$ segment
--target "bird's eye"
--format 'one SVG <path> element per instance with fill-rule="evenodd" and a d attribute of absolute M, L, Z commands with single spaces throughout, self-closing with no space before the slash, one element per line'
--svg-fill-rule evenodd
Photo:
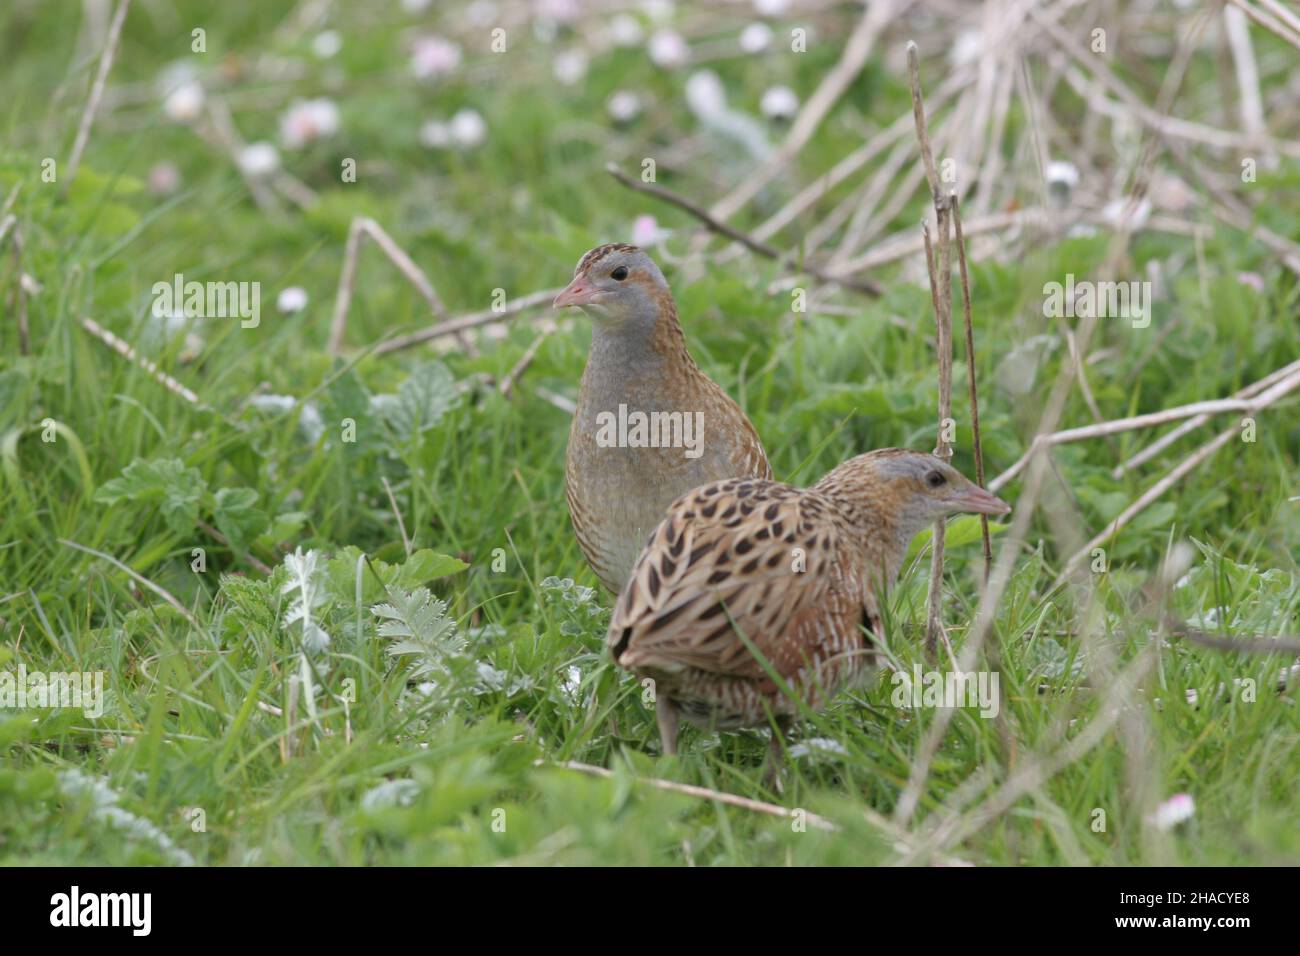
<path fill-rule="evenodd" d="M 617 281 L 622 281 L 626 279 L 628 275 L 628 269 L 624 266 L 619 266 L 610 273 L 611 277 Z"/>
<path fill-rule="evenodd" d="M 943 474 L 936 470 L 928 473 L 926 477 L 926 481 L 929 486 L 933 488 L 939 487 L 945 484 L 947 480 Z"/>

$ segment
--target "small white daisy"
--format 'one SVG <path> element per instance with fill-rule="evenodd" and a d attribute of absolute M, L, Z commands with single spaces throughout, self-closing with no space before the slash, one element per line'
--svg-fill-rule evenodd
<path fill-rule="evenodd" d="M 487 125 L 481 114 L 472 108 L 466 108 L 457 112 L 452 118 L 450 125 L 451 138 L 455 145 L 463 149 L 472 149 L 482 144 L 487 136 Z"/>
<path fill-rule="evenodd" d="M 282 143 L 289 149 L 298 149 L 315 141 L 335 134 L 339 127 L 339 113 L 336 105 L 326 97 L 317 99 L 295 101 L 281 118 L 280 129 Z"/>
<path fill-rule="evenodd" d="M 173 121 L 186 123 L 193 122 L 201 115 L 205 102 L 205 93 L 201 84 L 196 81 L 187 81 L 174 88 L 164 99 L 163 108 L 166 115 Z"/>
<path fill-rule="evenodd" d="M 748 54 L 757 54 L 767 49 L 772 43 L 774 36 L 772 29 L 765 23 L 759 22 L 754 22 L 745 27 L 739 38 L 739 44 L 742 51 Z"/>
<path fill-rule="evenodd" d="M 635 119 L 642 112 L 642 102 L 637 93 L 629 90 L 619 90 L 610 95 L 606 105 L 608 113 L 615 122 L 622 123 L 628 123 Z"/>
<path fill-rule="evenodd" d="M 296 313 L 305 308 L 308 303 L 308 295 L 302 287 L 293 286 L 281 290 L 277 298 L 277 310 L 282 313 Z"/>
<path fill-rule="evenodd" d="M 262 177 L 267 176 L 279 169 L 280 163 L 279 153 L 273 144 L 263 141 L 247 144 L 240 152 L 237 160 L 240 167 L 246 174 L 255 177 Z"/>
<path fill-rule="evenodd" d="M 787 86 L 776 86 L 770 88 L 763 94 L 760 105 L 761 112 L 770 119 L 779 120 L 787 120 L 793 118 L 799 107 L 799 101 L 797 95 Z"/>
<path fill-rule="evenodd" d="M 312 48 L 314 55 L 321 60 L 333 58 L 341 49 L 343 39 L 336 30 L 324 30 L 313 39 Z"/>
<path fill-rule="evenodd" d="M 461 60 L 461 51 L 458 45 L 439 36 L 427 36 L 416 39 L 412 47 L 411 67 L 416 78 L 422 80 L 432 80 L 451 73 L 459 67 Z"/>
<path fill-rule="evenodd" d="M 689 47 L 680 34 L 670 30 L 660 30 L 653 34 L 648 41 L 648 55 L 655 65 L 665 69 L 675 69 L 685 64 L 689 57 Z"/>

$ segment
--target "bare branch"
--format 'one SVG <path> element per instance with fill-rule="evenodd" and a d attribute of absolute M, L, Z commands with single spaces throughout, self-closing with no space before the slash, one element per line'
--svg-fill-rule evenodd
<path fill-rule="evenodd" d="M 612 163 L 606 166 L 608 172 L 624 185 L 669 203 L 697 218 L 709 230 L 728 237 L 762 256 L 784 262 L 793 258 L 792 253 L 785 253 L 716 218 L 697 203 L 661 186 L 644 183 L 628 175 Z M 822 281 L 835 284 L 874 296 L 880 295 L 882 290 L 878 284 L 870 280 L 859 280 L 835 274 L 806 262 L 798 265 L 799 269 Z"/>
<path fill-rule="evenodd" d="M 103 95 L 105 84 L 116 54 L 124 21 L 130 4 L 130 0 L 120 0 L 109 30 L 93 84 L 83 112 L 65 173 L 62 194 L 66 196 L 78 170 L 81 159 Z"/>

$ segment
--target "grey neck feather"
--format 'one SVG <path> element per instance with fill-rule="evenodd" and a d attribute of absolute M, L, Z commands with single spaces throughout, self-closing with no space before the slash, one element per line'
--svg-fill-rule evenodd
<path fill-rule="evenodd" d="M 605 406 L 615 399 L 635 401 L 652 408 L 658 395 L 658 371 L 667 358 L 655 349 L 654 327 L 656 322 L 665 320 L 650 303 L 615 318 L 592 315 L 593 336 L 584 376 L 584 394 L 589 401 Z M 644 383 L 651 393 L 643 396 L 631 394 L 630 383 L 633 379 Z"/>

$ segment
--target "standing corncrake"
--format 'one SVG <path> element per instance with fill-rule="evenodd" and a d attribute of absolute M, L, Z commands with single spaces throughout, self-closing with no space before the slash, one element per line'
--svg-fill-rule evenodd
<path fill-rule="evenodd" d="M 696 488 L 674 502 L 642 553 L 616 605 L 606 641 L 617 665 L 654 681 L 657 716 L 664 754 L 676 754 L 679 716 L 702 727 L 723 730 L 766 724 L 770 717 L 783 729 L 803 704 L 817 710 L 872 667 L 885 590 L 893 585 L 912 537 L 939 516 L 962 512 L 1004 515 L 1011 507 L 931 454 L 901 449 L 883 449 L 860 455 L 838 466 L 808 490 L 759 479 L 731 479 Z M 791 695 L 784 693 L 757 655 L 788 685 Z M 781 750 L 775 734 L 769 776 Z"/>
<path fill-rule="evenodd" d="M 554 299 L 554 307 L 579 306 L 593 319 L 593 338 L 580 389 L 566 454 L 566 494 L 577 541 L 598 578 L 615 595 L 624 587 L 640 551 L 672 501 L 690 489 L 709 482 L 732 477 L 771 478 L 771 469 L 757 432 L 736 403 L 701 370 L 689 354 L 670 289 L 660 270 L 645 252 L 628 244 L 609 244 L 592 249 L 579 260 L 572 282 Z M 657 416 L 670 443 L 646 448 L 631 428 L 611 431 L 610 425 L 638 416 Z"/>

